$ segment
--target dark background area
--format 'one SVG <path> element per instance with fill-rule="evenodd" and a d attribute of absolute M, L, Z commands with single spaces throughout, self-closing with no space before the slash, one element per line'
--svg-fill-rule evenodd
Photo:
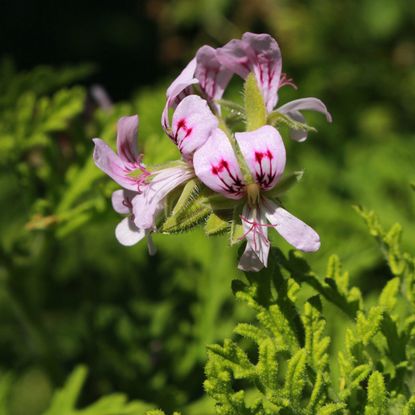
<path fill-rule="evenodd" d="M 90 82 L 106 85 L 110 93 L 116 100 L 128 98 L 136 88 L 153 83 L 168 72 L 160 60 L 160 44 L 157 24 L 149 15 L 147 1 L 121 1 L 116 3 L 109 1 L 82 1 L 78 0 L 57 3 L 53 1 L 13 1 L 5 0 L 1 7 L 0 28 L 1 54 L 11 56 L 20 70 L 28 70 L 41 63 L 47 65 L 60 66 L 87 62 L 96 66 L 96 73 L 90 78 Z"/>

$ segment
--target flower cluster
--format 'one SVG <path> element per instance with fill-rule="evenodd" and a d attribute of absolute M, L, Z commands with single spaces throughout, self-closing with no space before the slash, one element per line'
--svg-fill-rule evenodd
<path fill-rule="evenodd" d="M 246 248 L 239 262 L 239 268 L 248 271 L 257 271 L 266 266 L 270 245 L 267 228 L 273 228 L 294 247 L 305 252 L 312 252 L 320 249 L 319 235 L 310 227 L 284 209 L 278 197 L 296 175 L 282 179 L 286 161 L 285 147 L 278 129 L 281 124 L 288 126 L 290 138 L 303 142 L 312 128 L 306 125 L 301 110 L 312 110 L 322 112 L 330 122 L 331 117 L 324 104 L 316 98 L 298 99 L 278 107 L 278 90 L 285 85 L 296 86 L 282 71 L 281 54 L 277 42 L 267 34 L 245 33 L 241 39 L 235 39 L 218 49 L 202 46 L 191 61 L 167 90 L 166 104 L 160 120 L 166 135 L 176 144 L 182 159 L 160 166 L 146 166 L 137 145 L 138 116 L 122 117 L 118 123 L 117 154 L 99 138 L 94 139 L 95 146 L 94 159 L 96 164 L 124 189 L 113 192 L 112 201 L 113 207 L 118 213 L 127 215 L 116 228 L 116 237 L 123 245 L 132 245 L 147 236 L 150 253 L 155 252 L 150 238 L 153 232 L 171 233 L 186 230 L 204 222 L 207 235 L 230 231 L 231 244 L 246 240 Z M 237 75 L 244 79 L 244 107 L 221 98 L 233 75 Z M 244 123 L 244 131 L 233 131 L 229 120 L 233 117 Z M 223 115 L 226 109 L 231 114 L 228 118 Z"/>

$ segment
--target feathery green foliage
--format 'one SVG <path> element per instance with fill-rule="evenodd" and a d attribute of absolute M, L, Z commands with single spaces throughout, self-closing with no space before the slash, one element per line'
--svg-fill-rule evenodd
<path fill-rule="evenodd" d="M 273 247 L 270 268 L 259 274 L 246 274 L 247 281 L 235 280 L 233 285 L 236 298 L 247 304 L 256 314 L 257 324 L 239 323 L 234 330 L 235 340 L 226 339 L 223 345 L 208 346 L 208 361 L 206 368 L 205 390 L 216 402 L 216 410 L 219 415 L 246 414 L 320 415 L 325 414 L 347 414 L 382 415 L 404 413 L 412 410 L 415 390 L 411 381 L 415 373 L 414 360 L 414 307 L 412 289 L 415 278 L 412 255 L 402 252 L 399 241 L 400 227 L 395 225 L 385 233 L 374 213 L 359 209 L 360 214 L 367 221 L 370 233 L 376 238 L 388 262 L 392 275 L 380 294 L 376 304 L 366 304 L 358 287 L 349 287 L 349 275 L 341 270 L 340 258 L 333 256 L 329 260 L 325 279 L 312 272 L 300 255 L 291 252 L 287 258 L 278 250 Z M 345 337 L 338 350 L 330 349 L 331 340 L 326 331 L 326 320 L 335 325 L 336 313 L 327 314 L 326 310 L 333 306 L 349 318 L 348 327 L 340 334 Z M 337 353 L 338 371 L 334 362 Z M 395 307 L 399 298 L 400 308 Z M 406 300 L 404 308 L 402 294 Z"/>

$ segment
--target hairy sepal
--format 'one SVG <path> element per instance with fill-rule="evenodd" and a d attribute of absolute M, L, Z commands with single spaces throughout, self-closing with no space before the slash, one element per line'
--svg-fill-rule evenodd
<path fill-rule="evenodd" d="M 205 220 L 212 211 L 211 207 L 207 202 L 206 197 L 200 194 L 200 182 L 196 179 L 192 179 L 187 182 L 170 215 L 160 227 L 160 232 L 165 233 L 177 233 L 186 231 L 198 225 Z"/>
<path fill-rule="evenodd" d="M 240 216 L 242 213 L 242 205 L 238 205 L 240 206 L 235 207 L 233 213 L 232 222 L 231 220 L 230 238 L 230 242 L 231 246 L 240 243 L 244 233 L 242 224 Z"/>
<path fill-rule="evenodd" d="M 204 227 L 204 231 L 207 236 L 213 236 L 222 234 L 226 232 L 230 229 L 230 224 L 229 220 L 226 220 L 221 214 L 221 216 L 215 213 L 212 213 L 208 218 Z"/>
<path fill-rule="evenodd" d="M 244 99 L 246 119 L 246 131 L 252 131 L 257 129 L 267 124 L 267 113 L 263 97 L 254 74 L 250 73 L 246 79 L 244 86 Z"/>

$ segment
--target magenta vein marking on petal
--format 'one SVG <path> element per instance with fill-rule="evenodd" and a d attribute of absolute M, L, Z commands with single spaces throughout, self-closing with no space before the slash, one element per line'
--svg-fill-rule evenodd
<path fill-rule="evenodd" d="M 173 140 L 177 145 L 178 140 L 178 136 L 179 132 L 185 125 L 185 119 L 180 119 L 177 124 L 176 126 L 176 130 L 173 139 Z"/>
<path fill-rule="evenodd" d="M 268 64 L 268 86 L 269 88 L 274 77 L 275 71 L 275 68 L 273 72 L 271 65 L 271 61 L 269 59 Z"/>
<path fill-rule="evenodd" d="M 265 152 L 255 151 L 255 160 L 259 166 L 259 172 L 256 172 L 256 178 L 258 183 L 264 188 L 268 188 L 274 179 L 276 174 L 272 170 L 272 164 L 271 160 L 273 159 L 273 155 L 269 149 Z M 267 158 L 269 161 L 269 172 L 267 173 L 264 172 L 263 163 L 264 158 Z"/>
<path fill-rule="evenodd" d="M 130 143 L 129 143 L 125 141 L 121 144 L 120 149 L 120 151 L 124 156 L 130 163 L 135 163 L 137 160 L 136 156 L 130 146 Z"/>
<path fill-rule="evenodd" d="M 219 72 L 219 68 L 218 68 L 211 70 L 213 71 L 213 75 L 212 79 L 213 81 L 211 97 L 213 98 L 216 94 L 217 84 L 217 79 Z"/>
<path fill-rule="evenodd" d="M 256 239 L 257 237 L 261 238 L 266 245 L 267 245 L 271 244 L 268 238 L 264 233 L 262 229 L 262 227 L 271 227 L 273 226 L 269 224 L 265 224 L 255 221 L 251 221 L 247 218 L 242 215 L 240 215 L 241 220 L 247 223 L 252 226 L 243 235 L 238 239 L 241 240 L 245 239 L 250 232 L 253 232 L 254 236 L 253 239 L 254 245 L 254 249 L 257 250 L 257 243 Z"/>
<path fill-rule="evenodd" d="M 228 192 L 232 194 L 238 195 L 242 193 L 243 187 L 244 186 L 241 179 L 237 175 L 233 175 L 229 167 L 229 163 L 226 160 L 222 159 L 217 166 L 211 165 L 211 172 L 224 184 L 223 190 Z M 230 178 L 233 183 L 228 183 L 220 174 L 225 168 Z"/>

